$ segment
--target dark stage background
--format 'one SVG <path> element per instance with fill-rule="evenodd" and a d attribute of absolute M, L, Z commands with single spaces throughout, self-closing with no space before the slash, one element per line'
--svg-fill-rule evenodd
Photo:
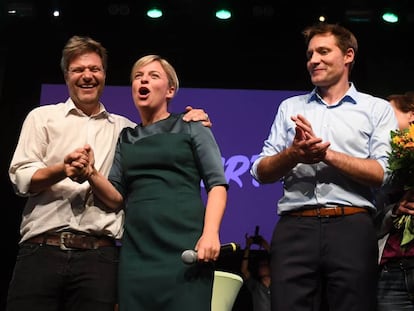
<path fill-rule="evenodd" d="M 351 79 L 359 90 L 383 97 L 393 93 L 399 93 L 414 89 L 414 60 L 411 47 L 414 36 L 414 13 L 412 0 L 317 0 L 304 3 L 298 0 L 227 0 L 234 6 L 235 14 L 232 20 L 220 22 L 214 19 L 213 10 L 218 1 L 185 0 L 163 1 L 166 11 L 165 17 L 158 21 L 150 21 L 144 17 L 144 8 L 150 1 L 109 0 L 1 0 L 0 5 L 0 106 L 2 119 L 1 164 L 2 224 L 1 228 L 2 254 L 0 310 L 4 307 L 4 298 L 14 262 L 19 232 L 20 215 L 24 200 L 14 195 L 8 177 L 7 170 L 18 136 L 22 122 L 28 111 L 40 104 L 41 84 L 55 84 L 64 83 L 59 66 L 62 47 L 71 35 L 88 35 L 102 42 L 109 52 L 108 85 L 129 86 L 129 70 L 135 60 L 146 53 L 157 53 L 171 60 L 179 75 L 182 87 L 193 88 L 287 91 L 307 90 L 312 89 L 305 66 L 305 48 L 301 33 L 304 27 L 317 21 L 318 14 L 325 13 L 329 22 L 341 23 L 355 33 L 359 41 L 360 50 Z M 382 23 L 379 16 L 383 8 L 394 6 L 402 15 L 399 23 L 391 25 Z M 6 9 L 17 3 L 27 8 L 25 16 L 9 16 Z M 219 262 L 235 272 L 239 267 L 239 256 Z M 264 108 L 262 102 L 253 102 L 241 108 L 253 112 Z M 246 127 L 256 127 L 267 132 L 269 120 L 263 120 L 262 124 L 245 124 Z M 54 5 L 61 7 L 62 13 L 60 19 L 49 16 Z M 196 107 L 202 107 L 202 99 L 191 104 Z M 236 124 L 237 120 L 227 117 L 229 125 Z M 241 311 L 246 304 L 236 304 L 235 308 Z M 253 231 L 256 223 L 252 223 L 245 231 Z M 119 8 L 127 6 L 128 10 L 111 10 L 114 6 Z M 214 116 L 215 122 L 223 122 L 218 114 Z M 223 105 L 220 110 L 231 116 Z"/>

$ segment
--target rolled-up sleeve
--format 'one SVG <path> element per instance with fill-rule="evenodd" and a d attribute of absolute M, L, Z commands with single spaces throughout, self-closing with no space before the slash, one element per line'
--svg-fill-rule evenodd
<path fill-rule="evenodd" d="M 43 136 L 44 133 L 38 124 L 42 123 L 36 121 L 36 109 L 28 114 L 22 126 L 22 129 L 19 138 L 9 169 L 9 176 L 16 194 L 20 196 L 27 196 L 31 195 L 29 192 L 32 176 L 38 169 L 46 167 L 45 163 L 39 158 L 45 145 L 45 140 Z"/>

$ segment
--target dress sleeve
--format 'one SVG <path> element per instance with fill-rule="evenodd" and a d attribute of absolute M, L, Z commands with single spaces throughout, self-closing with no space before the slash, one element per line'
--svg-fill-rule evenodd
<path fill-rule="evenodd" d="M 120 151 L 120 147 L 122 143 L 125 139 L 125 137 L 128 137 L 127 132 L 128 134 L 128 128 L 124 128 L 121 132 L 118 139 L 115 149 L 114 157 L 111 168 L 109 174 L 108 179 L 111 183 L 120 193 L 126 199 L 126 190 L 127 188 L 124 175 L 121 158 L 122 156 Z"/>
<path fill-rule="evenodd" d="M 199 122 L 191 122 L 191 136 L 198 164 L 201 169 L 201 175 L 206 191 L 209 192 L 212 187 L 219 185 L 224 186 L 228 189 L 228 183 L 227 183 L 224 171 L 223 162 L 220 149 L 210 128 L 204 126 Z"/>

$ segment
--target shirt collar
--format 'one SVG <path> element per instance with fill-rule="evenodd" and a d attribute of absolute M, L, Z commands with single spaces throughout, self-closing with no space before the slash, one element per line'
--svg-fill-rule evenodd
<path fill-rule="evenodd" d="M 66 110 L 65 114 L 66 116 L 70 114 L 71 113 L 76 113 L 79 115 L 85 115 L 83 112 L 83 111 L 76 107 L 76 106 L 71 98 L 68 98 L 66 102 L 65 101 L 66 106 Z M 107 118 L 110 122 L 114 122 L 113 118 L 110 113 L 107 112 L 106 109 L 102 103 L 100 103 L 100 108 L 99 113 L 93 115 L 92 118 Z"/>
<path fill-rule="evenodd" d="M 350 86 L 349 88 L 341 100 L 339 100 L 337 104 L 329 106 L 332 107 L 338 106 L 346 102 L 349 103 L 353 104 L 357 104 L 358 91 L 356 89 L 353 83 L 349 82 Z M 307 103 L 310 103 L 314 101 L 320 104 L 325 104 L 322 99 L 317 92 L 317 87 L 315 87 L 310 93 L 308 98 Z"/>

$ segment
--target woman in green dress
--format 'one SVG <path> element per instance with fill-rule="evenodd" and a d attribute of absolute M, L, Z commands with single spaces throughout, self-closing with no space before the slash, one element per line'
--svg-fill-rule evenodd
<path fill-rule="evenodd" d="M 168 104 L 178 91 L 179 83 L 175 70 L 166 60 L 157 55 L 148 55 L 139 59 L 133 66 L 131 73 L 133 100 L 143 122 L 134 128 L 126 128 L 121 132 L 116 148 L 114 162 L 108 179 L 95 170 L 93 151 L 89 146 L 84 147 L 89 157 L 88 180 L 96 197 L 114 210 L 125 209 L 125 224 L 121 250 L 119 269 L 119 306 L 121 311 L 135 310 L 152 311 L 211 310 L 211 298 L 214 273 L 214 261 L 218 258 L 220 250 L 219 230 L 226 205 L 228 184 L 225 177 L 220 150 L 210 128 L 204 126 L 199 122 L 184 122 L 181 115 L 168 112 Z M 189 248 L 197 250 L 198 262 L 193 265 L 187 265 L 181 261 L 181 253 Z M 207 200 L 204 205 L 201 194 L 203 186 L 207 194 Z"/>

